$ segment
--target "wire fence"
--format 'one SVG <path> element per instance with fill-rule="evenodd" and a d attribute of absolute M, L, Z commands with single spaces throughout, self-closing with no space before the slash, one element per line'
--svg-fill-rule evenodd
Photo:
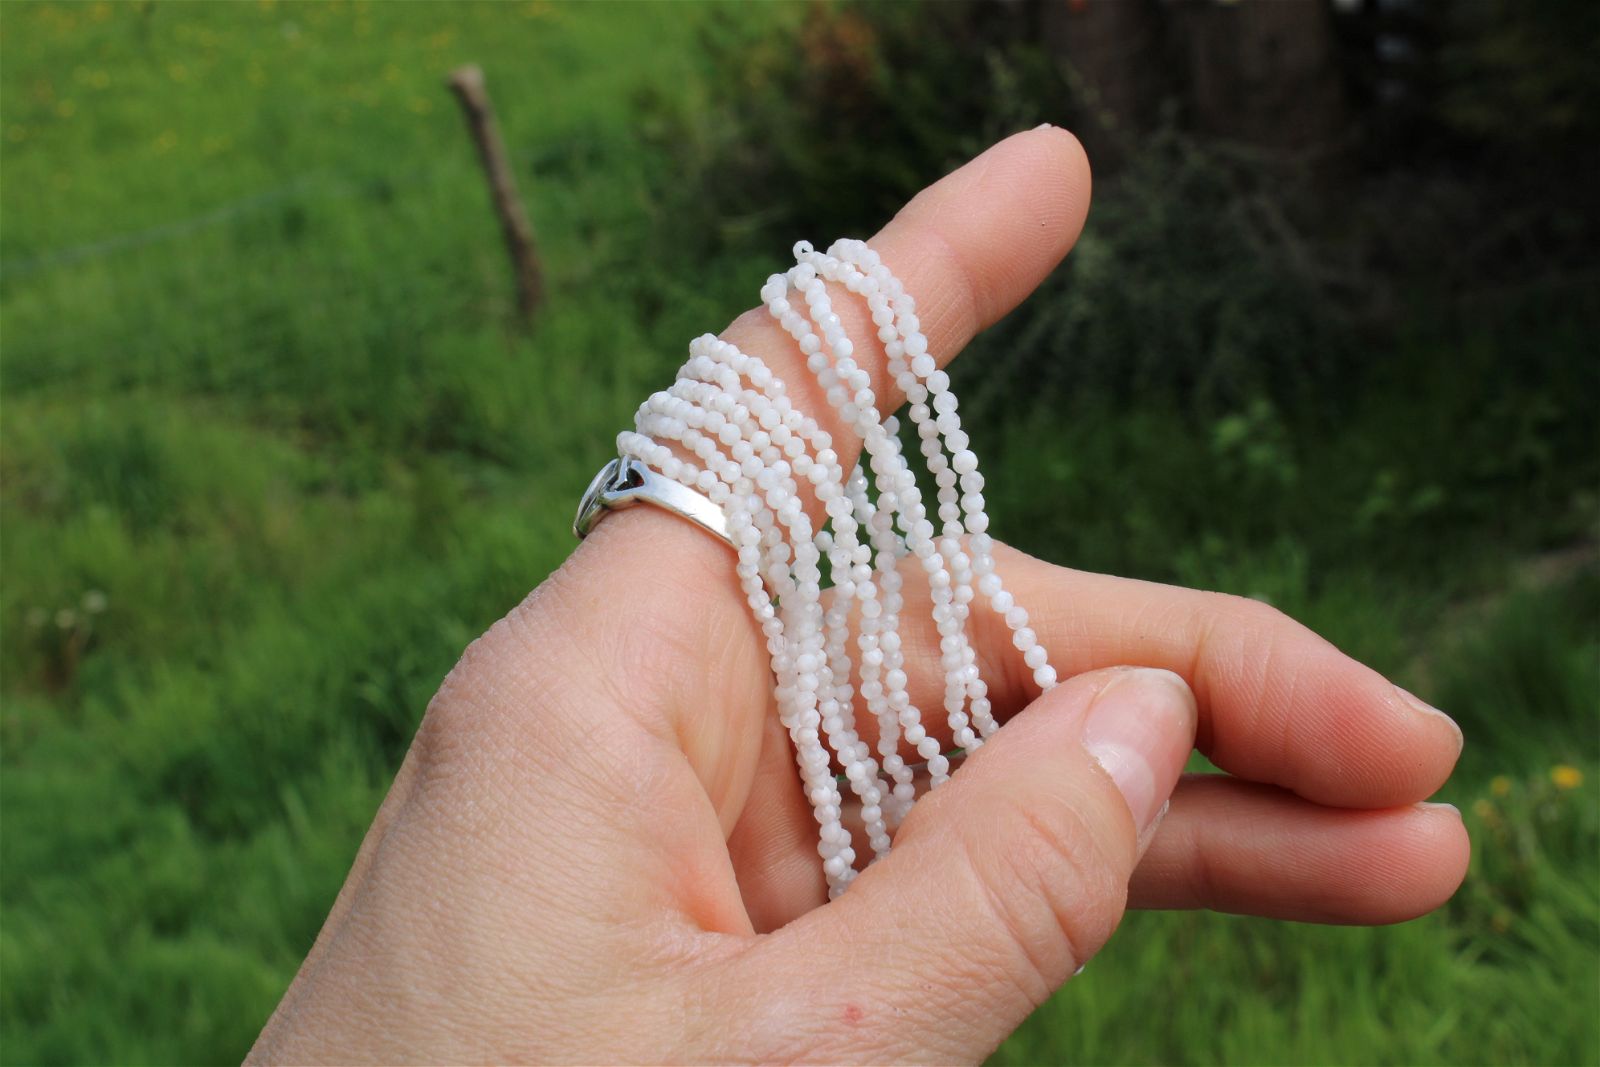
<path fill-rule="evenodd" d="M 510 323 L 513 295 L 502 242 L 482 175 L 464 135 L 459 146 L 408 166 L 313 171 L 180 217 L 87 240 L 13 254 L 0 244 L 0 318 L 4 335 L 0 380 L 8 393 L 47 388 L 133 389 L 152 384 L 202 392 L 314 390 L 340 366 L 370 377 L 367 364 L 416 359 L 419 344 L 449 328 Z M 541 236 L 577 238 L 577 275 L 600 269 L 582 231 L 617 220 L 637 230 L 638 199 L 593 187 L 592 174 L 625 172 L 636 145 L 583 133 L 526 147 L 510 154 L 517 173 L 531 179 Z"/>
<path fill-rule="evenodd" d="M 377 342 L 400 348 L 409 337 L 469 314 L 493 315 L 504 302 L 505 281 L 484 192 L 468 161 L 451 156 L 395 173 L 316 172 L 162 223 L 22 255 L 0 257 L 0 305 L 4 310 L 3 384 L 12 392 L 66 383 L 118 390 L 161 381 L 204 391 L 283 388 L 337 350 L 356 357 Z M 451 226 L 436 225 L 440 211 L 450 211 Z M 463 220 L 463 212 L 480 214 L 481 226 Z"/>
<path fill-rule="evenodd" d="M 326 178 L 316 175 L 307 175 L 275 188 L 271 188 L 225 203 L 205 212 L 153 226 L 116 234 L 27 256 L 0 257 L 0 278 L 13 279 L 51 268 L 66 266 L 182 237 L 250 215 L 260 213 L 325 186 Z"/>

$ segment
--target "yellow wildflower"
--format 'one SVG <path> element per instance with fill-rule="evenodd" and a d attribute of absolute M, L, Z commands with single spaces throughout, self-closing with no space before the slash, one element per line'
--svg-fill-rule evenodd
<path fill-rule="evenodd" d="M 1487 821 L 1492 819 L 1495 813 L 1494 805 L 1488 800 L 1484 798 L 1480 798 L 1473 803 L 1473 812 L 1481 819 Z"/>
<path fill-rule="evenodd" d="M 1512 790 L 1512 783 L 1509 777 L 1502 775 L 1496 775 L 1489 784 L 1491 793 L 1495 796 L 1503 798 L 1509 795 Z"/>
<path fill-rule="evenodd" d="M 1558 789 L 1567 790 L 1576 788 L 1583 783 L 1583 775 L 1577 768 L 1566 764 L 1561 764 L 1552 768 L 1550 772 L 1551 781 Z"/>

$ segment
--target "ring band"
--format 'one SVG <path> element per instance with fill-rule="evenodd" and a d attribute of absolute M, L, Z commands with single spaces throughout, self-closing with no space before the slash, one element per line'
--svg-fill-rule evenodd
<path fill-rule="evenodd" d="M 661 476 L 634 457 L 614 459 L 598 472 L 581 499 L 573 525 L 573 532 L 578 539 L 584 539 L 607 512 L 631 507 L 639 503 L 647 503 L 691 521 L 714 535 L 731 547 L 735 547 L 728 532 L 726 516 L 721 509 L 707 497 L 679 483 Z"/>

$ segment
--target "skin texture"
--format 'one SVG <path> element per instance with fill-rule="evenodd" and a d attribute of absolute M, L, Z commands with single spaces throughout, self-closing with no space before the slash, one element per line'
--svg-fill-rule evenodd
<path fill-rule="evenodd" d="M 1448 899 L 1466 871 L 1468 840 L 1455 810 L 1421 803 L 1448 777 L 1462 746 L 1456 725 L 1281 614 L 1248 600 L 1066 570 L 1002 547 L 997 565 L 1066 682 L 1041 697 L 999 625 L 976 624 L 974 636 L 1004 729 L 911 813 L 889 854 L 836 902 L 826 902 L 812 821 L 774 705 L 765 647 L 739 593 L 727 547 L 673 516 L 638 507 L 607 518 L 559 571 L 468 649 L 437 694 L 318 940 L 250 1056 L 251 1062 L 467 1062 L 976 1061 L 988 1053 L 1110 937 L 1126 907 L 1200 907 L 1319 922 L 1390 923 L 1420 915 Z M 942 363 L 1023 299 L 1072 247 L 1088 210 L 1089 167 L 1070 133 L 1044 128 L 1009 138 L 916 197 L 872 242 L 914 295 L 931 350 Z M 723 335 L 771 365 L 812 412 L 820 412 L 790 340 L 762 314 L 748 313 Z M 856 299 L 834 295 L 880 398 L 898 403 Z M 933 663 L 932 632 L 905 615 L 909 662 Z M 1227 774 L 1180 777 L 1191 745 Z M 846 463 L 856 443 L 829 425 Z"/>

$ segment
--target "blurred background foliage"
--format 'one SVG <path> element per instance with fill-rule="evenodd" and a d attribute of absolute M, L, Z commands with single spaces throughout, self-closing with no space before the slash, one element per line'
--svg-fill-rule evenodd
<path fill-rule="evenodd" d="M 12 1063 L 237 1061 L 307 950 L 431 693 L 462 647 L 565 557 L 571 505 L 638 400 L 680 361 L 685 340 L 741 311 L 795 239 L 869 233 L 915 190 L 1004 134 L 1048 120 L 1078 131 L 1096 164 L 1096 201 L 1081 245 L 1034 299 L 979 341 L 957 369 L 1001 536 L 1057 562 L 1261 596 L 1452 712 L 1469 737 L 1461 771 L 1443 795 L 1464 808 L 1476 850 L 1469 883 L 1441 913 L 1396 928 L 1346 931 L 1201 914 L 1133 914 L 1112 947 L 996 1054 L 998 1063 L 1600 1063 L 1600 644 L 1597 233 L 1600 9 L 1578 0 L 1268 2 L 1012 0 L 1005 3 L 589 6 L 11 3 L 0 9 L 0 570 L 0 1059 Z M 545 261 L 550 297 L 530 333 L 521 330 L 483 180 L 442 78 L 468 60 L 486 68 Z"/>

